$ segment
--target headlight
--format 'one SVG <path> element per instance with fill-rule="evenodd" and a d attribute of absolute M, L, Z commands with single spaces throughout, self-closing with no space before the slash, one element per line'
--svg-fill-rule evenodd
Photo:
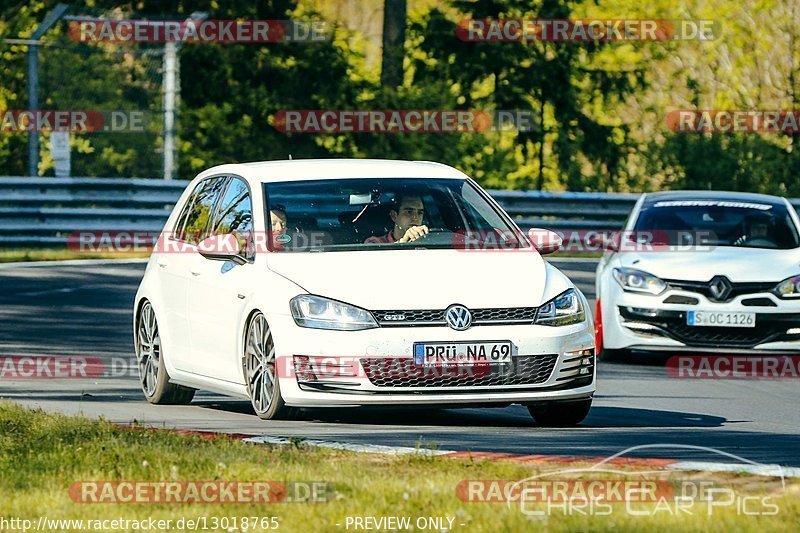
<path fill-rule="evenodd" d="M 536 318 L 536 324 L 554 326 L 561 326 L 583 322 L 585 319 L 585 313 L 579 297 L 575 289 L 570 289 L 556 297 L 539 308 Z"/>
<path fill-rule="evenodd" d="M 778 295 L 783 298 L 800 298 L 800 275 L 798 275 L 787 279 L 778 284 L 775 289 Z"/>
<path fill-rule="evenodd" d="M 657 295 L 661 293 L 668 287 L 664 281 L 657 277 L 642 271 L 630 268 L 613 268 L 613 275 L 625 291 L 646 293 Z"/>
<path fill-rule="evenodd" d="M 309 295 L 300 295 L 290 300 L 290 310 L 297 326 L 320 329 L 353 331 L 374 328 L 379 326 L 370 312 L 360 308 L 340 302 L 317 296 Z"/>

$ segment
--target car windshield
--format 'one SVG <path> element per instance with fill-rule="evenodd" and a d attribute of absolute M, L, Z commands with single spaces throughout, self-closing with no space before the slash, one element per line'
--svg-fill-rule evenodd
<path fill-rule="evenodd" d="M 271 232 L 270 249 L 274 251 L 293 252 L 341 251 L 409 248 L 452 249 L 474 246 L 481 241 L 500 242 L 504 248 L 517 248 L 529 245 L 517 230 L 512 228 L 476 187 L 467 180 L 403 178 L 379 179 L 361 178 L 278 182 L 264 184 L 267 203 L 267 230 Z M 405 243 L 403 237 L 410 227 L 426 226 L 427 234 Z"/>
<path fill-rule="evenodd" d="M 634 234 L 637 240 L 647 239 L 654 243 L 674 246 L 699 245 L 783 249 L 790 249 L 799 247 L 798 231 L 785 205 L 752 201 L 691 200 L 658 201 L 643 207 L 635 225 Z"/>

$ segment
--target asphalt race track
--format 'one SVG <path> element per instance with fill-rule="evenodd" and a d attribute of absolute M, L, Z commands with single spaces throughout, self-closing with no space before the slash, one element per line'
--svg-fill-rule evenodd
<path fill-rule="evenodd" d="M 136 421 L 156 426 L 258 435 L 295 436 L 353 443 L 410 446 L 421 443 L 442 449 L 544 454 L 607 456 L 632 446 L 646 444 L 676 444 L 712 447 L 761 463 L 800 466 L 800 397 L 797 380 L 691 380 L 668 377 L 663 359 L 652 358 L 645 362 L 600 364 L 597 396 L 589 417 L 580 427 L 567 429 L 537 428 L 523 406 L 489 409 L 421 409 L 393 412 L 389 417 L 384 410 L 316 410 L 307 412 L 305 421 L 262 422 L 253 413 L 248 402 L 200 392 L 191 406 L 150 406 L 143 398 L 135 375 L 86 379 L 0 379 L 0 397 L 31 406 L 67 413 L 80 413 L 121 423 Z M 141 262 L 107 265 L 68 264 L 29 266 L 4 265 L 0 270 L 0 357 L 24 355 L 93 356 L 109 361 L 133 361 L 131 304 L 145 265 Z M 594 262 L 552 261 L 579 285 L 589 298 L 593 298 Z M 672 449 L 650 449 L 633 452 L 633 456 L 722 461 L 726 458 L 713 453 Z"/>

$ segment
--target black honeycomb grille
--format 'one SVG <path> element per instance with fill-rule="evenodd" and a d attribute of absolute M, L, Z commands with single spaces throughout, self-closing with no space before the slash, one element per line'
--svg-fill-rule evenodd
<path fill-rule="evenodd" d="M 515 356 L 508 365 L 472 365 L 468 366 L 448 365 L 436 368 L 428 368 L 416 365 L 413 358 L 362 358 L 361 363 L 370 382 L 375 386 L 393 388 L 430 387 L 460 387 L 519 385 L 535 385 L 545 383 L 552 373 L 558 358 L 556 354 L 529 356 Z"/>

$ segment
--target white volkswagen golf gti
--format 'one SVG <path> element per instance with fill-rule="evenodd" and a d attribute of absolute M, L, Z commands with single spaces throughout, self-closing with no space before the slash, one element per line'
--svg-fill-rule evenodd
<path fill-rule="evenodd" d="M 437 163 L 369 160 L 291 160 L 287 161 L 222 165 L 203 172 L 190 183 L 169 218 L 150 259 L 134 303 L 134 336 L 143 392 L 150 403 L 190 403 L 197 388 L 249 399 L 257 415 L 265 419 L 293 417 L 301 407 L 397 406 L 426 405 L 443 407 L 525 405 L 540 425 L 575 425 L 587 416 L 595 389 L 594 334 L 586 299 L 567 277 L 540 257 L 559 248 L 560 238 L 547 230 L 532 230 L 525 235 L 486 192 L 460 171 Z"/>
<path fill-rule="evenodd" d="M 792 205 L 786 199 L 765 195 L 727 192 L 685 191 L 645 194 L 637 202 L 620 237 L 611 241 L 598 267 L 596 280 L 597 310 L 595 314 L 598 350 L 602 359 L 609 359 L 629 355 L 631 350 L 742 353 L 800 353 L 800 221 Z"/>

